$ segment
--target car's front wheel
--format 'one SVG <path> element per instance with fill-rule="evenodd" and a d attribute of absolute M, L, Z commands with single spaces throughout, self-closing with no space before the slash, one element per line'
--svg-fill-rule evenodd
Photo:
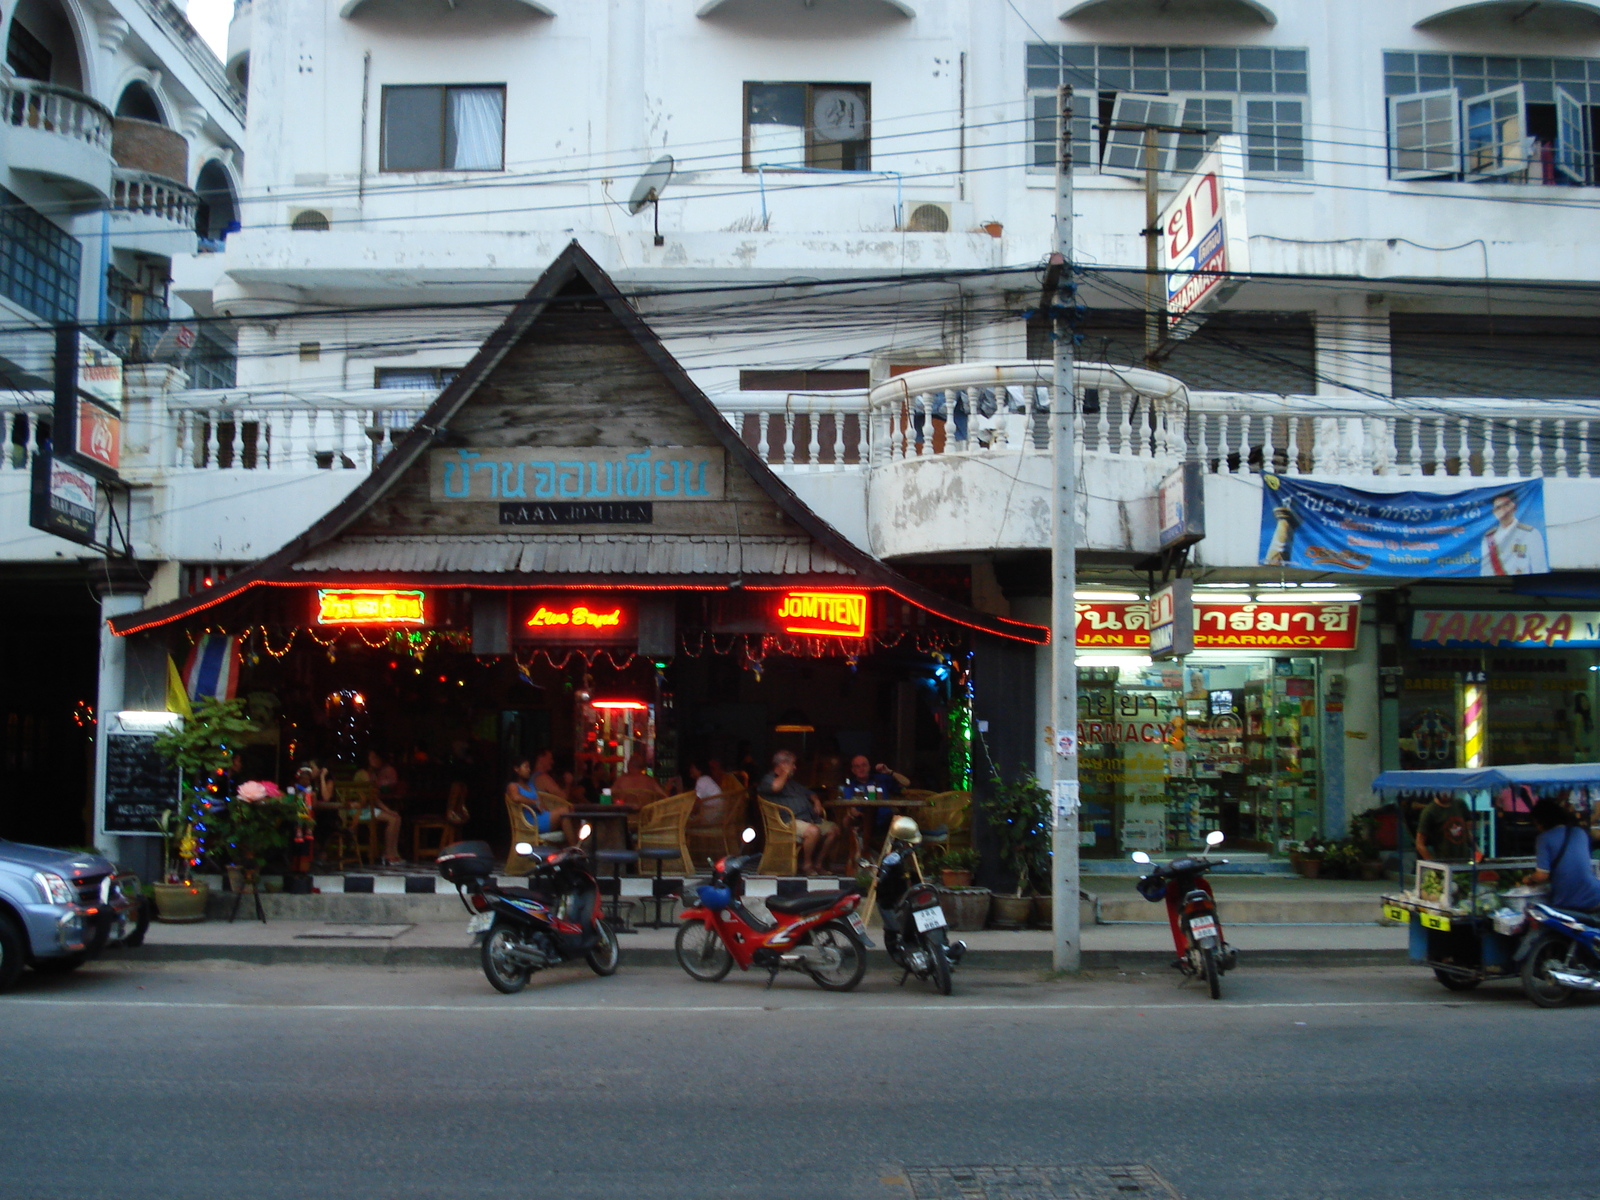
<path fill-rule="evenodd" d="M 0 912 L 0 992 L 7 990 L 14 984 L 24 968 L 26 960 L 26 945 L 23 933 L 9 916 Z"/>

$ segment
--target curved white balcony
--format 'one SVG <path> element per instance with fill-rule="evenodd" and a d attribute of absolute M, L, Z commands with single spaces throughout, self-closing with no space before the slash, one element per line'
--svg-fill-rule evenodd
<path fill-rule="evenodd" d="M 93 98 L 71 89 L 28 79 L 0 79 L 0 123 L 4 126 L 6 163 L 14 170 L 43 176 L 76 193 L 106 198 L 111 192 L 113 114 Z"/>
<path fill-rule="evenodd" d="M 118 167 L 113 170 L 111 238 L 114 247 L 165 257 L 194 252 L 196 247 L 196 212 L 198 198 L 192 190 L 164 177 L 146 172 Z"/>

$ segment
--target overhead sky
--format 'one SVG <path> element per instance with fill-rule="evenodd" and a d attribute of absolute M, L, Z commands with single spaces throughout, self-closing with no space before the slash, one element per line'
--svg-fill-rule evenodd
<path fill-rule="evenodd" d="M 228 26 L 232 16 L 233 0 L 188 0 L 187 9 L 188 19 L 220 58 L 225 57 Z"/>

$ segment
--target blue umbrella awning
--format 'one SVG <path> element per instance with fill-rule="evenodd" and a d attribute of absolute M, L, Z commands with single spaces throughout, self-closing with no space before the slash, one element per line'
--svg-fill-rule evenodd
<path fill-rule="evenodd" d="M 1386 771 L 1378 775 L 1372 785 L 1374 790 L 1395 791 L 1463 791 L 1496 790 L 1507 786 L 1524 785 L 1534 789 L 1600 785 L 1600 763 L 1531 764 L 1473 769 L 1403 770 Z"/>

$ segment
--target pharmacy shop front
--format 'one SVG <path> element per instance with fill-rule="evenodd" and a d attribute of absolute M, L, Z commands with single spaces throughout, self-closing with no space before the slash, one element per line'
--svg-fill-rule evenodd
<path fill-rule="evenodd" d="M 1181 660 L 1151 662 L 1145 602 L 1089 599 L 1077 603 L 1080 771 L 1082 789 L 1081 854 L 1088 859 L 1119 858 L 1134 850 L 1166 852 L 1200 848 L 1207 830 L 1221 829 L 1234 849 L 1282 854 L 1294 842 L 1323 833 L 1325 781 L 1342 773 L 1342 662 L 1357 644 L 1359 603 L 1196 603 L 1196 651 Z"/>

